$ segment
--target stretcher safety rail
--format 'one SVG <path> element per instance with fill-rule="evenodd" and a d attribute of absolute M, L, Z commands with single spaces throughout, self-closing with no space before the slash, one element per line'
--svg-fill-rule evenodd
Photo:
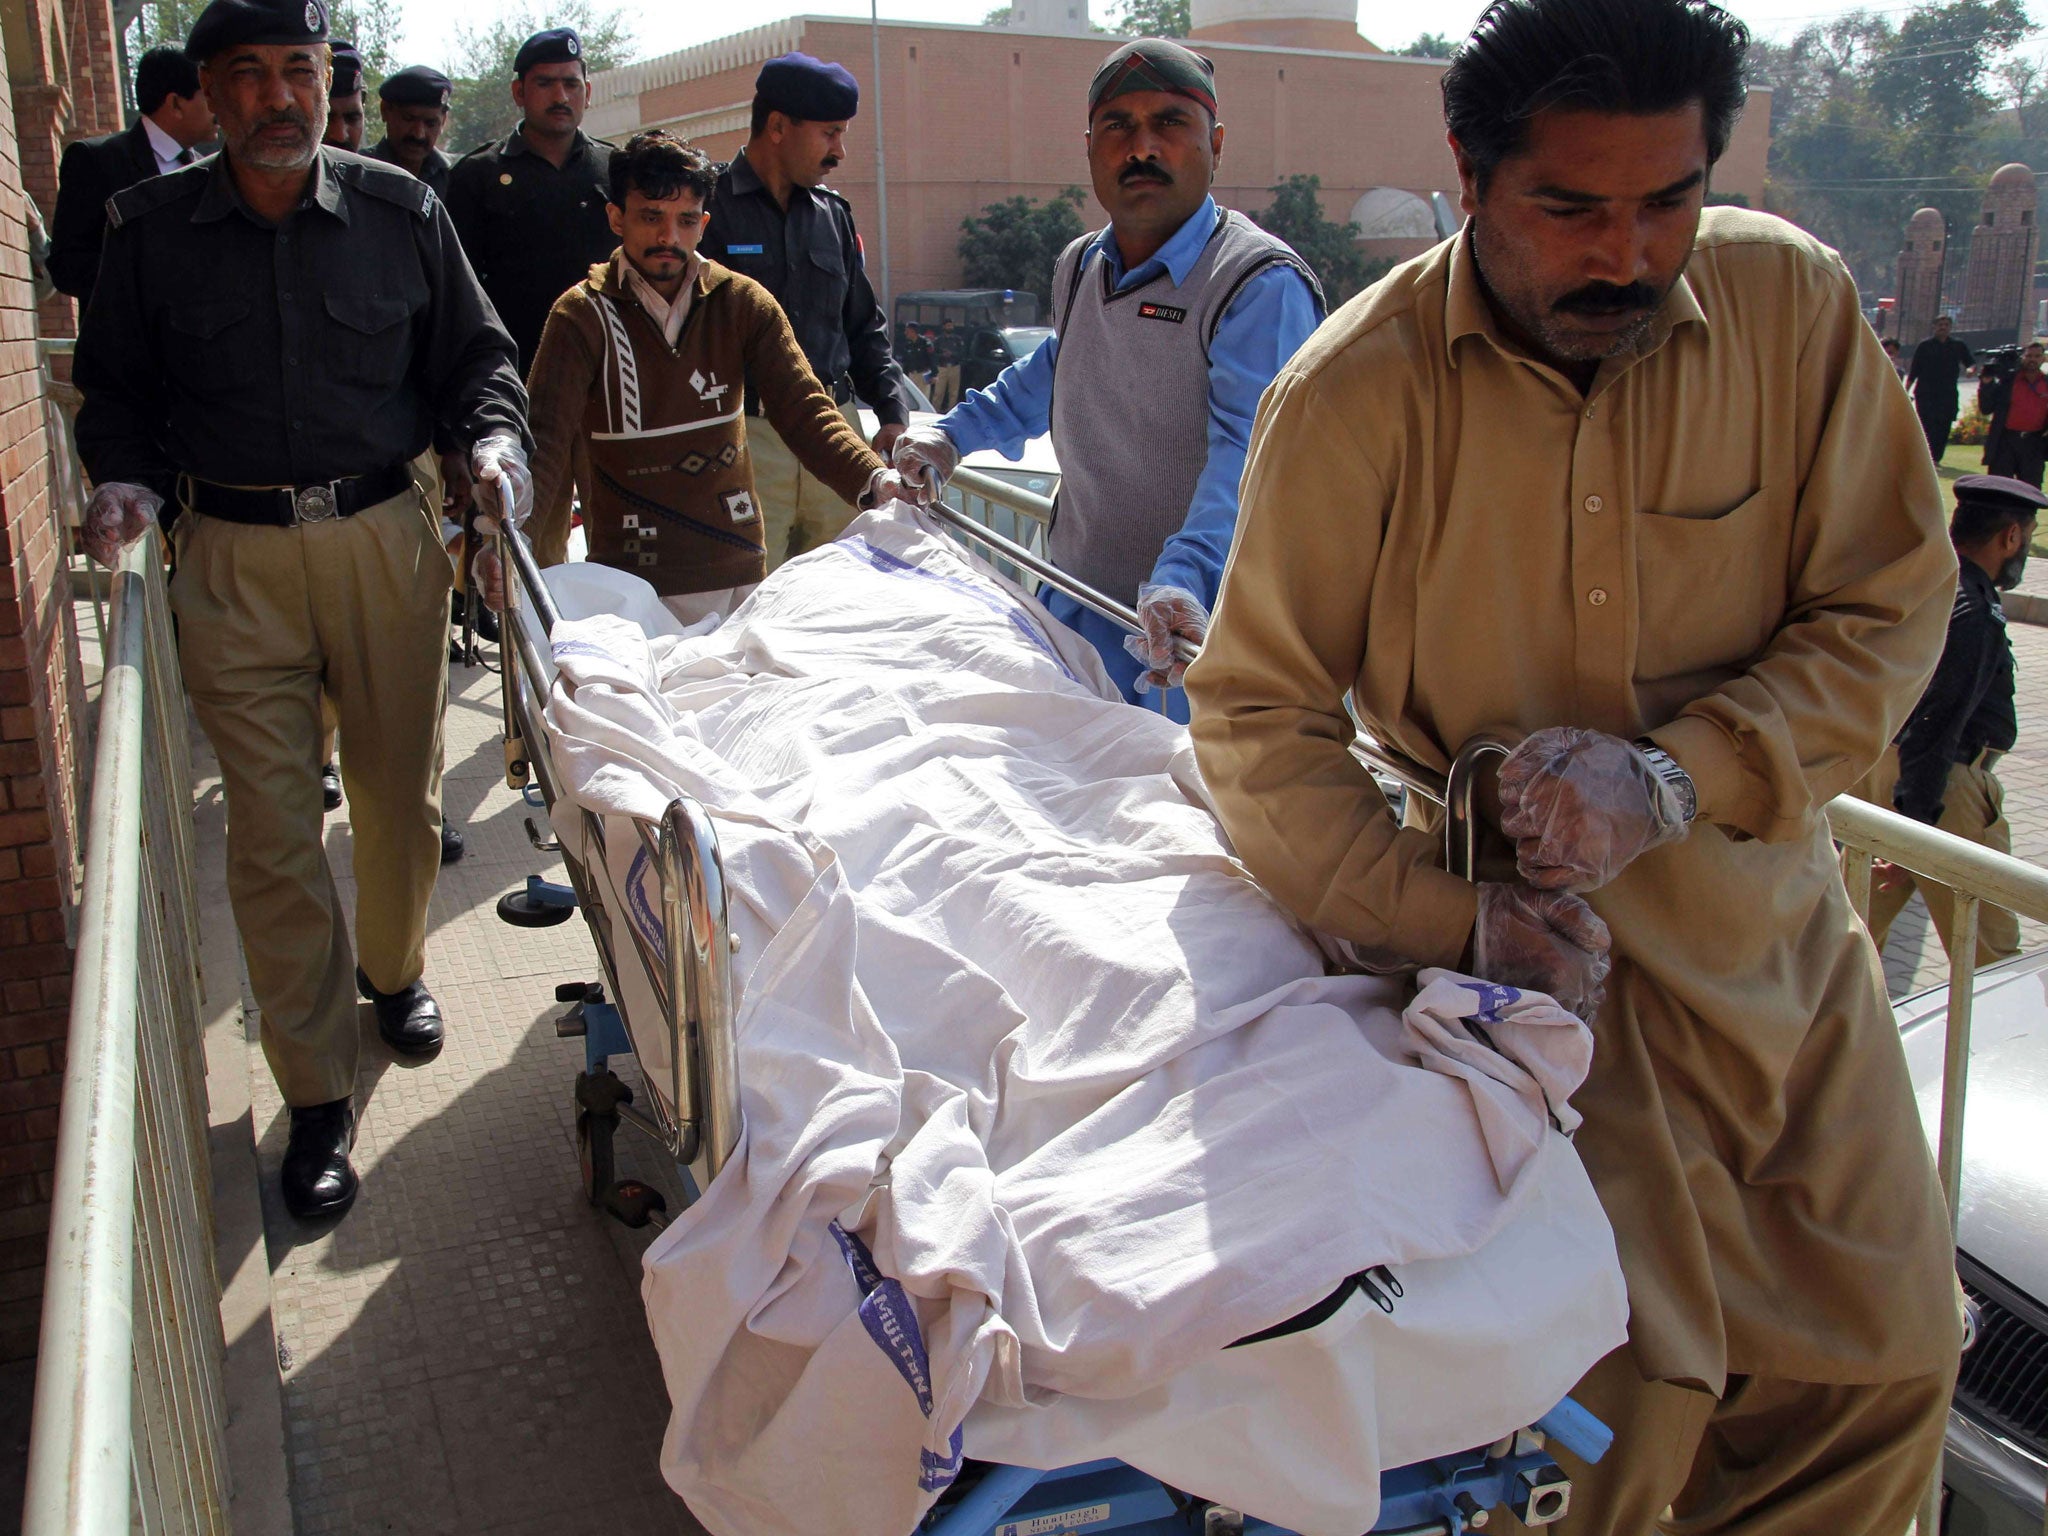
<path fill-rule="evenodd" d="M 1949 955 L 1937 1165 L 1953 1228 L 1959 1212 L 1979 913 L 1985 901 L 2034 921 L 2048 923 L 2048 872 L 1869 802 L 1845 794 L 1825 807 L 1833 837 L 1839 846 L 1845 882 L 1855 911 L 1868 922 L 1873 860 L 1881 858 L 1955 893 L 1954 945 Z M 1446 829 L 1449 866 L 1460 873 L 1469 872 L 1477 830 L 1472 818 L 1472 777 L 1458 778 L 1464 755 L 1447 776 L 1361 736 L 1352 749 L 1376 771 L 1437 804 L 1450 806 Z M 1941 1477 L 1938 1467 L 1915 1523 L 1920 1536 L 1937 1536 Z M 2043 1530 L 2048 1534 L 2048 1506 L 2043 1509 Z"/>
<path fill-rule="evenodd" d="M 183 696 L 174 657 L 160 537 L 153 531 L 127 549 L 111 579 L 111 607 L 86 841 L 85 876 L 69 1024 L 22 1530 L 29 1536 L 95 1536 L 135 1530 L 184 1536 L 224 1536 L 229 1529 L 223 1334 L 211 1203 L 188 737 Z"/>
<path fill-rule="evenodd" d="M 668 945 L 657 953 L 629 922 L 639 960 L 660 1001 L 674 1070 L 672 1118 L 657 1100 L 653 1118 L 634 1110 L 606 1062 L 634 1048 L 616 1006 L 598 988 L 558 987 L 557 998 L 575 1003 L 560 1032 L 586 1038 L 586 1071 L 577 1081 L 578 1131 L 587 1197 L 630 1225 L 665 1224 L 663 1197 L 635 1180 L 612 1181 L 608 1124 L 623 1120 L 665 1142 L 693 1199 L 691 1162 L 701 1153 L 713 1178 L 738 1139 L 739 1085 L 731 984 L 725 961 L 731 947 L 715 832 L 699 807 L 678 798 L 657 826 L 634 824 L 661 882 Z M 1047 1536 L 1081 1526 L 1132 1536 L 1200 1529 L 1207 1536 L 1290 1536 L 1278 1526 L 1181 1495 L 1121 1462 L 1103 1461 L 1050 1471 L 995 1464 L 936 1504 L 920 1528 L 925 1536 Z M 1530 1527 L 1552 1524 L 1569 1510 L 1570 1482 L 1546 1449 L 1552 1440 L 1589 1462 L 1599 1461 L 1613 1440 L 1607 1427 L 1567 1397 L 1535 1424 L 1487 1447 L 1383 1473 L 1378 1536 L 1456 1536 L 1486 1528 L 1491 1510 L 1505 1505 Z M 528 542 L 506 519 L 497 542 L 508 576 L 504 633 L 512 658 L 503 669 L 507 782 L 551 809 L 560 799 L 541 720 L 554 672 L 541 649 L 560 619 Z M 943 503 L 925 509 L 934 521 L 1135 634 L 1143 632 L 1137 614 L 957 508 Z M 537 876 L 528 885 L 563 916 L 584 908 L 612 999 L 617 1000 L 617 951 L 600 889 L 580 860 L 528 821 L 535 847 L 561 851 L 573 886 L 552 897 Z M 1449 867 L 1471 874 L 1478 769 L 1510 748 L 1490 735 L 1466 744 L 1443 787 L 1453 806 Z M 991 505 L 1014 502 L 1027 516 L 1050 515 L 1050 502 L 965 471 L 954 480 Z M 603 822 L 582 812 L 587 847 L 603 848 Z M 1176 652 L 1191 661 L 1197 648 L 1178 640 Z"/>

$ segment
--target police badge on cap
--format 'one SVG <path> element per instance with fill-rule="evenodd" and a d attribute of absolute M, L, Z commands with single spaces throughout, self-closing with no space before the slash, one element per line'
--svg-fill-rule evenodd
<path fill-rule="evenodd" d="M 572 28 L 548 29 L 530 36 L 517 52 L 514 62 L 514 75 L 522 77 L 532 68 L 551 63 L 573 63 L 581 61 L 583 52 L 579 36 Z"/>
<path fill-rule="evenodd" d="M 185 51 L 195 62 L 206 63 L 230 47 L 325 43 L 328 39 L 328 16 L 321 0 L 211 0 L 190 30 Z"/>

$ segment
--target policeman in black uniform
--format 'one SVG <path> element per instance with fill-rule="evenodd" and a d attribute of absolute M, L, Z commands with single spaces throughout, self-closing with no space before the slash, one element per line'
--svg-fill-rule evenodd
<path fill-rule="evenodd" d="M 359 154 L 363 149 L 366 124 L 364 67 L 359 53 L 351 43 L 335 40 L 330 43 L 331 71 L 328 124 L 323 143 Z"/>
<path fill-rule="evenodd" d="M 2017 587 L 2023 575 L 2039 510 L 2048 504 L 2048 495 L 2030 484 L 2006 477 L 1979 475 L 1958 479 L 1951 534 L 1960 566 L 1958 587 L 1942 659 L 1921 700 L 1878 770 L 1869 799 L 1891 803 L 1901 813 L 1997 851 L 2010 853 L 2010 838 L 1994 764 L 2016 742 L 2015 666 L 1999 592 Z M 1893 866 L 1882 866 L 1873 881 L 1871 930 L 1881 950 L 1890 925 L 1914 889 L 1914 877 Z M 1979 910 L 1978 965 L 2017 954 L 2019 947 L 2018 923 L 2011 912 L 1984 904 Z M 1952 951 L 1953 895 L 1946 888 L 1923 882 L 1920 887 L 1945 947 Z"/>
<path fill-rule="evenodd" d="M 373 1004 L 382 1038 L 404 1056 L 431 1056 L 442 1042 L 441 1012 L 422 980 L 427 906 L 439 866 L 440 731 L 447 677 L 445 631 L 451 566 L 410 463 L 438 432 L 465 450 L 478 477 L 531 508 L 525 400 L 510 339 L 494 317 L 432 189 L 399 170 L 323 146 L 331 65 L 323 0 L 211 0 L 187 41 L 221 128 L 222 154 L 116 195 L 97 288 L 77 346 L 78 448 L 95 485 L 82 529 L 89 551 L 109 565 L 171 505 L 177 508 L 172 594 L 185 687 L 220 761 L 228 809 L 228 885 L 262 1022 L 263 1045 L 292 1117 L 281 1190 L 297 1216 L 339 1215 L 352 1201 L 358 991 Z M 342 763 L 354 812 L 355 950 L 323 847 L 317 759 L 322 691 L 334 701 L 348 749 Z"/>
<path fill-rule="evenodd" d="M 383 137 L 364 153 L 371 157 L 401 167 L 425 182 L 439 195 L 445 198 L 454 162 L 437 147 L 447 124 L 453 84 L 446 75 L 428 66 L 417 65 L 396 71 L 379 85 L 379 109 L 385 131 Z"/>
<path fill-rule="evenodd" d="M 550 308 L 563 293 L 586 277 L 591 266 L 607 261 L 618 244 L 608 220 L 610 146 L 585 135 L 580 128 L 590 96 L 578 33 L 563 27 L 534 34 L 518 49 L 511 92 L 524 118 L 502 142 L 479 147 L 457 161 L 448 181 L 448 209 L 484 288 L 518 346 L 522 372 L 532 364 Z"/>
<path fill-rule="evenodd" d="M 855 395 L 875 410 L 880 426 L 873 445 L 885 459 L 913 409 L 907 381 L 891 353 L 887 323 L 865 270 L 860 240 L 847 201 L 822 183 L 844 158 L 846 129 L 858 106 L 858 85 L 846 68 L 794 52 L 768 61 L 757 76 L 749 142 L 723 172 L 710 200 L 701 254 L 762 283 L 780 303 L 813 370 L 858 431 Z M 806 470 L 765 420 L 750 390 L 748 438 L 770 567 L 836 536 L 856 513 Z"/>

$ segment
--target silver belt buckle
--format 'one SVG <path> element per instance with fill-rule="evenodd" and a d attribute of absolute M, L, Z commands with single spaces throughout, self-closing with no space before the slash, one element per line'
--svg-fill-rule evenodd
<path fill-rule="evenodd" d="M 337 498 L 332 484 L 319 484 L 298 488 L 293 493 L 294 522 L 298 524 L 319 523 L 334 519 L 337 515 Z"/>

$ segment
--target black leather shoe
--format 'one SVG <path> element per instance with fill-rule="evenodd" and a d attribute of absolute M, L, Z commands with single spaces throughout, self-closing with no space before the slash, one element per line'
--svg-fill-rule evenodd
<path fill-rule="evenodd" d="M 475 632 L 480 639 L 495 642 L 501 638 L 498 616 L 486 603 L 479 602 L 476 609 Z M 458 632 L 461 628 L 466 610 L 465 594 L 455 591 L 451 596 L 451 623 Z"/>
<path fill-rule="evenodd" d="M 281 1194 L 290 1213 L 299 1220 L 339 1217 L 349 1209 L 357 1193 L 359 1182 L 349 1160 L 356 1128 L 352 1098 L 320 1105 L 291 1108 L 289 1138 L 281 1173 Z"/>
<path fill-rule="evenodd" d="M 375 1006 L 380 1036 L 398 1054 L 414 1057 L 429 1057 L 438 1052 L 443 1042 L 443 1021 L 438 1004 L 423 983 L 418 981 L 395 993 L 382 993 L 373 988 L 359 967 L 356 976 L 360 995 Z"/>
<path fill-rule="evenodd" d="M 466 848 L 464 835 L 460 828 L 444 820 L 441 829 L 441 864 L 445 866 L 459 861 L 464 855 Z"/>
<path fill-rule="evenodd" d="M 343 801 L 342 785 L 336 764 L 330 761 L 322 765 L 320 772 L 323 802 L 326 811 L 331 812 L 339 808 Z"/>

